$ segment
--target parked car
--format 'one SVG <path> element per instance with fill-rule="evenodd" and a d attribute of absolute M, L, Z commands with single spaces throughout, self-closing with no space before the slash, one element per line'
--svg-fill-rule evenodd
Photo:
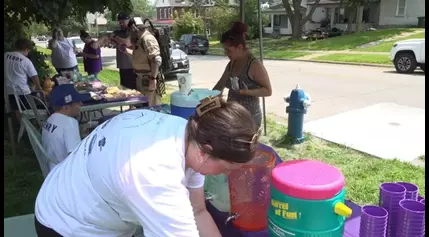
<path fill-rule="evenodd" d="M 207 54 L 209 47 L 209 42 L 207 38 L 203 35 L 191 34 L 185 34 L 181 36 L 179 40 L 180 48 L 182 50 L 187 54 L 200 53 L 203 55 Z"/>
<path fill-rule="evenodd" d="M 421 39 L 412 39 L 401 41 L 399 41 L 394 44 L 390 53 L 390 59 L 393 63 L 398 73 L 413 73 L 418 66 L 425 72 L 425 39 L 423 38 Z"/>
<path fill-rule="evenodd" d="M 175 80 L 177 79 L 176 74 L 179 73 L 188 73 L 190 68 L 190 64 L 189 62 L 188 55 L 183 51 L 179 48 L 179 43 L 175 41 L 171 41 L 171 50 L 172 68 L 173 68 L 169 73 L 165 75 L 167 81 L 168 80 Z"/>
<path fill-rule="evenodd" d="M 81 40 L 79 36 L 75 36 L 73 37 L 69 37 L 67 38 L 71 40 L 73 45 L 77 48 L 78 52 L 82 52 L 84 48 L 85 43 Z M 81 53 L 79 53 L 75 54 L 79 57 L 81 56 Z"/>

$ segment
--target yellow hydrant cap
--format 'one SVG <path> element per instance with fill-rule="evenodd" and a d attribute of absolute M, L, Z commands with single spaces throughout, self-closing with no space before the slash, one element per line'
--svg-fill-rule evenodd
<path fill-rule="evenodd" d="M 352 209 L 347 206 L 343 203 L 341 202 L 337 202 L 334 207 L 334 212 L 339 215 L 346 217 L 347 217 L 351 216 L 352 212 Z"/>

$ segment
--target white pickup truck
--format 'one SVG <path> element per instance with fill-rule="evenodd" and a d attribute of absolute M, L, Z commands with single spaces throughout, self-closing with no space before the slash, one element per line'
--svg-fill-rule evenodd
<path fill-rule="evenodd" d="M 398 73 L 413 73 L 418 65 L 425 72 L 425 38 L 422 39 L 414 39 L 399 41 L 394 44 L 390 53 L 390 59 L 393 63 Z"/>

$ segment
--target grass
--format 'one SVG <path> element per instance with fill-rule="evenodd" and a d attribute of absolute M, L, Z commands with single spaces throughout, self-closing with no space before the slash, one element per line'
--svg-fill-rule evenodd
<path fill-rule="evenodd" d="M 286 139 L 281 140 L 283 135 L 287 131 L 286 127 L 269 119 L 267 126 L 268 135 L 265 139 L 272 143 L 278 154 L 285 160 L 304 158 L 319 160 L 333 165 L 341 169 L 346 178 L 347 198 L 359 204 L 373 203 L 377 203 L 378 199 L 378 186 L 381 182 L 392 181 L 407 181 L 415 183 L 420 187 L 421 193 L 424 197 L 425 183 L 425 171 L 424 167 L 418 167 L 408 163 L 395 160 L 389 160 L 379 159 L 363 153 L 313 137 L 307 134 L 307 139 L 303 144 L 295 146 L 289 145 Z M 4 173 L 5 183 L 4 204 L 4 217 L 33 213 L 35 198 L 43 180 L 38 164 L 30 145 L 25 136 L 17 147 L 17 157 L 10 156 L 10 148 L 7 133 L 4 133 Z M 167 96 L 162 100 L 169 100 Z"/>
<path fill-rule="evenodd" d="M 404 32 L 412 32 L 417 30 L 414 28 L 391 28 L 389 29 L 382 29 L 374 31 L 368 31 L 355 33 L 338 37 L 328 38 L 323 40 L 311 41 L 296 41 L 281 39 L 264 38 L 263 44 L 265 52 L 287 50 L 291 51 L 296 50 L 338 50 L 353 49 L 361 45 L 371 42 L 388 38 L 395 36 Z M 248 42 L 250 48 L 254 49 L 258 48 L 259 40 L 252 40 Z M 214 42 L 209 46 L 212 48 L 223 48 L 219 43 Z"/>
<path fill-rule="evenodd" d="M 303 144 L 296 146 L 290 146 L 286 139 L 281 140 L 283 135 L 287 130 L 286 126 L 277 124 L 272 120 L 268 120 L 267 127 L 267 136 L 275 145 L 275 149 L 282 159 L 286 160 L 299 159 L 313 159 L 322 161 L 333 165 L 341 169 L 346 179 L 346 197 L 351 200 L 359 204 L 378 203 L 378 187 L 380 183 L 388 181 L 405 181 L 414 183 L 418 185 L 420 189 L 420 194 L 424 196 L 425 192 L 425 171 L 424 167 L 418 167 L 410 163 L 394 160 L 379 159 L 367 154 L 365 154 L 349 148 L 322 140 L 307 134 L 307 139 Z M 276 144 L 276 141 L 281 141 Z"/>
<path fill-rule="evenodd" d="M 410 35 L 405 37 L 401 37 L 394 40 L 391 40 L 383 42 L 379 44 L 367 47 L 356 49 L 358 51 L 377 52 L 390 52 L 394 43 L 398 41 L 412 39 L 421 38 L 425 38 L 425 32 L 420 32 L 422 33 L 418 33 Z"/>
<path fill-rule="evenodd" d="M 269 59 L 292 59 L 308 55 L 312 54 L 310 53 L 312 52 L 288 51 L 271 51 L 264 50 L 264 58 Z M 209 54 L 214 55 L 225 56 L 224 51 L 223 49 L 215 48 L 210 48 L 209 50 Z M 252 47 L 251 51 L 255 56 L 259 56 L 259 50 L 257 49 L 253 49 Z"/>
<path fill-rule="evenodd" d="M 366 53 L 358 54 L 336 53 L 334 54 L 330 54 L 312 58 L 312 60 L 330 61 L 335 62 L 345 62 L 360 63 L 379 64 L 383 64 L 388 65 L 392 64 L 388 56 L 387 55 L 373 54 L 364 54 Z"/>

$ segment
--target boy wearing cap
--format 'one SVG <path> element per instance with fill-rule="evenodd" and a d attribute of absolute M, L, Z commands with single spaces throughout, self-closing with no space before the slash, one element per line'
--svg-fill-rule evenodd
<path fill-rule="evenodd" d="M 47 120 L 42 130 L 42 145 L 50 157 L 58 162 L 58 163 L 64 160 L 77 146 L 81 140 L 78 122 L 74 117 L 80 113 L 81 102 L 90 99 L 90 95 L 78 93 L 72 84 L 65 84 L 54 87 L 54 88 L 49 95 L 50 104 L 55 111 Z M 52 170 L 55 164 L 49 162 L 49 169 Z"/>

